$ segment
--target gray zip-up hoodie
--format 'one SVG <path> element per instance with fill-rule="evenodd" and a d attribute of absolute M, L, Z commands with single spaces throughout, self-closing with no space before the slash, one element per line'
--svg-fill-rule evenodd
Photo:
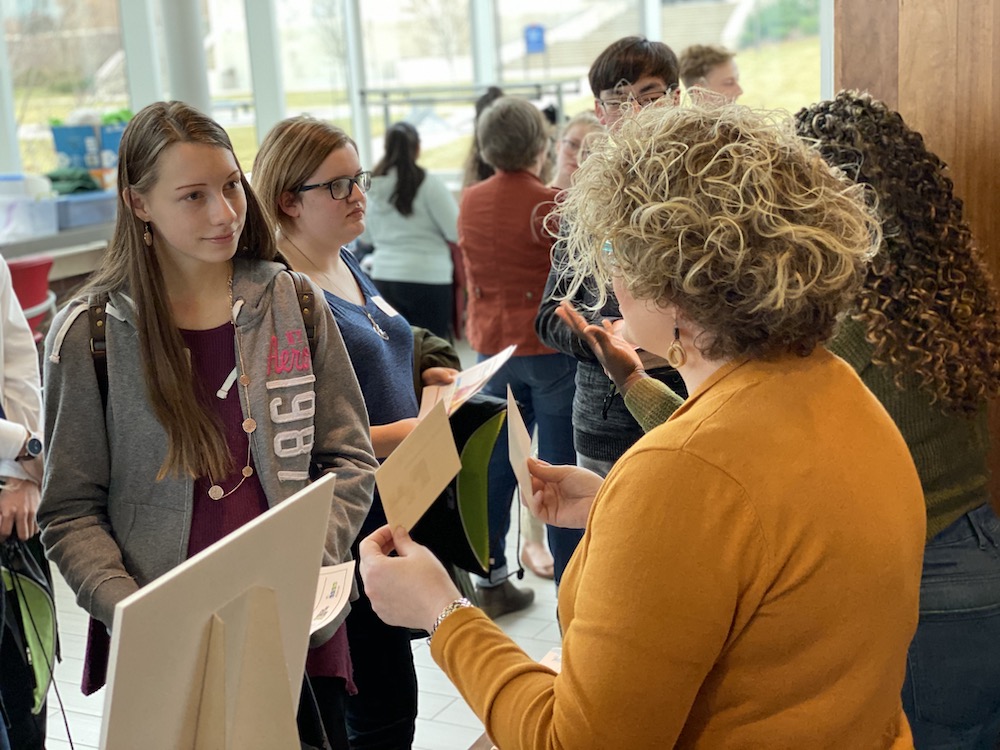
<path fill-rule="evenodd" d="M 186 559 L 193 507 L 193 478 L 185 476 L 155 479 L 167 451 L 167 436 L 148 403 L 132 303 L 123 293 L 113 293 L 107 305 L 108 407 L 104 416 L 90 348 L 89 319 L 84 301 L 71 303 L 56 316 L 46 342 L 45 396 L 47 460 L 39 519 L 44 547 L 78 597 L 79 605 L 110 627 L 116 603 Z M 324 565 L 350 560 L 350 548 L 370 508 L 376 467 L 365 406 L 348 354 L 327 305 L 316 306 L 316 349 L 310 353 L 293 282 L 280 264 L 236 260 L 233 281 L 233 318 L 241 337 L 243 364 L 250 379 L 251 412 L 259 427 L 251 434 L 252 457 L 271 507 L 307 485 L 311 475 L 336 472 L 337 480 L 329 521 Z M 313 638 L 312 645 L 324 642 L 346 617 L 347 611 Z M 241 404 L 247 417 L 246 397 L 240 387 Z"/>

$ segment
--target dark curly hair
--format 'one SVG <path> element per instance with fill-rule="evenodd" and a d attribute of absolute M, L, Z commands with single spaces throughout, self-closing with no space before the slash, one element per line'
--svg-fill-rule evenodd
<path fill-rule="evenodd" d="M 968 225 L 962 219 L 962 202 L 954 196 L 952 180 L 945 175 L 946 165 L 926 148 L 921 135 L 907 127 L 900 115 L 866 94 L 848 91 L 798 112 L 795 117 L 798 135 L 816 143 L 826 161 L 872 189 L 883 226 L 883 239 L 868 273 L 853 316 L 866 327 L 868 340 L 874 347 L 873 362 L 891 369 L 897 387 L 915 384 L 947 411 L 972 414 L 1000 390 L 1000 327 L 995 290 L 989 273 L 975 247 Z"/>

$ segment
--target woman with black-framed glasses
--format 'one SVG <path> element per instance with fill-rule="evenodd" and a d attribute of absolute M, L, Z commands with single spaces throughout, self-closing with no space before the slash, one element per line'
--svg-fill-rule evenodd
<path fill-rule="evenodd" d="M 364 231 L 371 174 L 362 169 L 355 142 L 340 128 L 310 117 L 292 117 L 276 125 L 266 137 L 254 162 L 253 185 L 263 207 L 278 230 L 278 249 L 292 268 L 310 276 L 322 289 L 342 335 L 368 409 L 372 443 L 376 457 L 383 460 L 416 427 L 418 408 L 413 379 L 414 337 L 407 319 L 387 303 L 346 246 Z M 346 704 L 347 732 L 352 750 L 408 749 L 412 744 L 417 710 L 417 687 L 409 630 L 387 626 L 375 615 L 358 578 L 360 598 L 354 602 L 346 626 L 354 677 Z M 426 385 L 451 381 L 454 370 L 422 362 L 422 383 Z M 387 521 L 377 491 L 358 539 Z M 312 680 L 321 707 L 336 698 L 337 686 Z"/>
<path fill-rule="evenodd" d="M 361 171 L 353 177 L 347 176 L 341 176 L 319 183 L 303 185 L 297 188 L 296 192 L 301 193 L 316 189 L 324 188 L 328 190 L 331 198 L 335 200 L 349 200 L 353 193 L 354 185 L 358 186 L 363 194 L 367 194 L 371 186 L 372 176 L 370 172 Z"/>

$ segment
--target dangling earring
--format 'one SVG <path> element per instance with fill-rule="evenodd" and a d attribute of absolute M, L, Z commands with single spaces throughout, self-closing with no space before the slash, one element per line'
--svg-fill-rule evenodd
<path fill-rule="evenodd" d="M 144 232 L 142 237 L 144 244 L 148 247 L 153 247 L 153 237 L 151 229 L 151 225 L 146 221 L 144 224 Z"/>
<path fill-rule="evenodd" d="M 679 336 L 679 329 L 675 318 L 674 332 L 673 330 L 674 339 L 670 345 L 666 353 L 666 358 L 671 367 L 676 369 L 681 367 L 687 362 L 687 355 Z"/>

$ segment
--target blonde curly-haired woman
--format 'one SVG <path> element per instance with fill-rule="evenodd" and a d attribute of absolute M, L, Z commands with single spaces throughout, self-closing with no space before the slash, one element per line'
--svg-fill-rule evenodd
<path fill-rule="evenodd" d="M 849 366 L 821 347 L 855 297 L 880 235 L 859 186 L 838 177 L 784 122 L 732 107 L 650 108 L 631 117 L 587 158 L 562 209 L 570 266 L 577 276 L 613 284 L 631 342 L 672 362 L 691 394 L 666 423 L 646 435 L 621 458 L 605 480 L 580 468 L 532 465 L 536 492 L 530 503 L 545 522 L 587 528 L 560 588 L 559 618 L 564 630 L 561 674 L 537 664 L 458 594 L 431 554 L 398 529 L 382 528 L 361 544 L 362 570 L 374 607 L 386 620 L 430 629 L 431 652 L 502 748 L 913 747 L 900 698 L 908 644 L 915 629 L 925 522 L 919 479 L 899 429 Z"/>

